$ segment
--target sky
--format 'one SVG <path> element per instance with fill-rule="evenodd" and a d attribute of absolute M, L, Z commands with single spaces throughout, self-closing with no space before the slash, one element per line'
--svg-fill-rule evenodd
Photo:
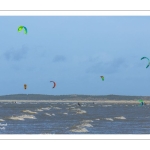
<path fill-rule="evenodd" d="M 141 60 L 142 57 L 150 57 L 150 17 L 146 16 L 67 16 L 0 16 L 0 69 L 0 95 L 19 94 L 37 94 L 60 95 L 74 94 L 95 95 L 107 95 L 111 94 L 118 95 L 127 95 L 150 96 L 150 67 L 146 68 L 148 61 L 145 59 Z M 26 35 L 23 31 L 18 33 L 18 27 L 22 25 L 29 29 Z M 52 89 L 53 85 L 51 81 L 56 81 L 56 88 Z M 27 83 L 27 88 L 25 91 L 23 85 Z M 104 76 L 105 80 L 101 80 L 100 76 Z"/>

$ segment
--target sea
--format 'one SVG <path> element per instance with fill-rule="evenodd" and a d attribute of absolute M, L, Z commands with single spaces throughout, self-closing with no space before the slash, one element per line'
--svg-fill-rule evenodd
<path fill-rule="evenodd" d="M 12 102 L 4 102 L 0 102 L 0 134 L 150 134 L 150 103 L 142 106 L 138 104 L 121 104 L 117 103 L 109 104 L 105 104 L 93 102 L 85 103 L 80 102 L 79 104 L 76 102 L 56 102 L 58 103 L 52 102 L 18 102 L 16 103 Z"/>

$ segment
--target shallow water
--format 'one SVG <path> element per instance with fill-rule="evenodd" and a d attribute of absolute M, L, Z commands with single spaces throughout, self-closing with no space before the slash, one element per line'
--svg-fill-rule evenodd
<path fill-rule="evenodd" d="M 0 102 L 0 134 L 150 134 L 150 105 L 141 106 L 137 105 L 129 104 L 128 105 L 124 104 L 110 104 L 106 105 L 102 104 L 85 103 L 81 103 L 81 106 L 78 106 L 77 103 L 50 103 L 46 102 L 40 103 L 35 103 L 23 102 L 18 104 L 16 103 L 12 103 Z"/>

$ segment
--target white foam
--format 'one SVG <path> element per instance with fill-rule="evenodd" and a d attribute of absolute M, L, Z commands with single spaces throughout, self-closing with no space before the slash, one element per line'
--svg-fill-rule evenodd
<path fill-rule="evenodd" d="M 36 119 L 36 117 L 32 115 L 23 115 L 19 117 L 31 119 Z"/>
<path fill-rule="evenodd" d="M 98 118 L 96 119 L 94 120 L 101 120 Z"/>
<path fill-rule="evenodd" d="M 55 116 L 54 112 L 52 115 Z"/>
<path fill-rule="evenodd" d="M 19 116 L 11 116 L 13 117 L 9 117 L 9 119 L 14 120 L 24 120 L 24 118 L 22 118 Z"/>
<path fill-rule="evenodd" d="M 84 127 L 93 127 L 91 124 L 87 123 L 83 123 L 79 126 Z"/>
<path fill-rule="evenodd" d="M 102 107 L 109 107 L 113 105 L 111 105 L 102 105 Z"/>
<path fill-rule="evenodd" d="M 41 109 L 37 109 L 34 111 L 44 111 Z"/>
<path fill-rule="evenodd" d="M 5 130 L 5 127 L 0 127 L 0 130 Z"/>
<path fill-rule="evenodd" d="M 87 112 L 85 110 L 81 110 L 76 112 L 78 114 L 83 114 Z"/>
<path fill-rule="evenodd" d="M 7 123 L 4 124 L 0 123 L 0 126 L 7 126 Z"/>
<path fill-rule="evenodd" d="M 22 104 L 19 102 L 12 102 L 16 104 Z"/>
<path fill-rule="evenodd" d="M 50 110 L 52 108 L 49 107 L 45 107 L 47 108 L 40 108 L 43 110 Z"/>
<path fill-rule="evenodd" d="M 36 119 L 36 117 L 32 115 L 23 115 L 21 116 L 15 116 L 9 117 L 9 119 L 14 120 L 24 120 L 25 118 L 32 119 Z"/>
<path fill-rule="evenodd" d="M 78 129 L 73 129 L 70 131 L 75 132 L 87 132 L 89 131 L 85 128 L 76 128 Z"/>
<path fill-rule="evenodd" d="M 113 121 L 113 119 L 111 118 L 105 118 L 106 120 Z"/>
<path fill-rule="evenodd" d="M 62 114 L 68 115 L 68 113 L 64 113 Z"/>
<path fill-rule="evenodd" d="M 121 117 L 113 117 L 116 119 L 127 119 L 123 116 L 119 116 Z"/>
<path fill-rule="evenodd" d="M 21 112 L 24 112 L 32 114 L 37 114 L 37 112 L 35 112 L 28 110 L 24 110 Z"/>
<path fill-rule="evenodd" d="M 53 107 L 53 109 L 63 109 L 58 107 L 57 107 Z"/>
<path fill-rule="evenodd" d="M 6 120 L 0 119 L 0 122 L 2 122 Z"/>
<path fill-rule="evenodd" d="M 82 109 L 78 108 L 74 108 L 74 109 L 71 110 L 73 111 L 80 111 Z"/>
<path fill-rule="evenodd" d="M 93 120 L 82 120 L 84 121 L 80 121 L 84 123 L 93 122 Z"/>
<path fill-rule="evenodd" d="M 51 114 L 47 113 L 45 113 L 46 115 L 51 116 Z"/>

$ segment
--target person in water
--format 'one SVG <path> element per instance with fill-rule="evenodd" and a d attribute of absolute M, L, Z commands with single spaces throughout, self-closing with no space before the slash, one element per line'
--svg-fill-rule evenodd
<path fill-rule="evenodd" d="M 78 101 L 78 105 L 81 106 L 81 105 Z"/>

